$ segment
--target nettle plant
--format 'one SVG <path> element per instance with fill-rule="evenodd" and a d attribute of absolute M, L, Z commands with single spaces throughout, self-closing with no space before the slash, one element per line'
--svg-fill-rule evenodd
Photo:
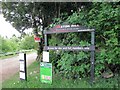
<path fill-rule="evenodd" d="M 50 51 L 50 60 L 52 61 L 54 68 L 55 73 L 59 74 L 67 78 L 78 78 L 85 77 L 90 75 L 90 52 L 78 51 L 63 51 L 60 50 L 56 51 Z M 90 46 L 89 42 L 81 40 L 79 39 L 82 39 L 77 36 L 80 34 L 73 33 L 69 33 L 67 34 L 62 34 L 62 35 L 60 34 L 51 36 L 51 39 L 49 39 L 49 45 L 56 46 L 56 45 L 59 46 Z"/>
<path fill-rule="evenodd" d="M 65 77 L 70 78 L 78 78 L 88 76 L 90 71 L 90 57 L 88 53 L 90 52 L 85 53 L 87 52 L 79 51 L 74 51 L 72 52 L 67 52 L 63 53 L 62 57 L 61 58 L 59 62 L 58 60 L 58 67 L 60 67 L 60 71 L 62 71 L 62 75 L 63 73 Z M 82 46 L 88 46 L 89 44 L 87 42 L 83 41 L 81 41 L 79 45 Z"/>
<path fill-rule="evenodd" d="M 96 47 L 95 56 L 95 76 L 100 76 L 106 69 L 110 69 L 113 73 L 117 73 L 119 71 L 120 67 L 120 50 L 119 43 L 120 45 L 119 32 L 120 26 L 119 22 L 120 18 L 120 12 L 119 14 L 120 6 L 119 7 L 118 3 L 107 3 L 103 2 L 105 3 L 92 3 L 91 7 L 87 8 L 83 8 L 79 11 L 74 12 L 72 15 L 68 16 L 66 16 L 67 19 L 63 21 L 60 21 L 63 19 L 58 20 L 58 22 L 67 22 L 71 24 L 78 24 L 92 28 L 94 27 L 96 29 L 95 32 L 95 43 Z M 82 77 L 89 76 L 90 74 L 90 57 L 88 53 L 89 52 L 78 52 L 62 51 L 58 51 L 56 57 L 57 58 L 52 59 L 52 60 L 54 63 L 56 68 L 56 72 L 58 72 L 67 77 Z M 59 44 L 61 46 L 73 46 L 84 45 L 84 43 L 90 43 L 90 41 L 87 41 L 90 36 L 89 34 L 82 34 L 70 33 L 68 34 L 64 34 L 54 35 L 50 40 L 51 45 L 57 45 Z M 51 54 L 53 55 L 56 55 L 56 51 L 50 51 L 55 53 Z M 85 41 L 80 41 L 83 40 Z"/>

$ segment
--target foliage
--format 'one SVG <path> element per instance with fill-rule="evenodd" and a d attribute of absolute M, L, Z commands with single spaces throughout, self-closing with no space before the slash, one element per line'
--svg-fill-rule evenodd
<path fill-rule="evenodd" d="M 37 36 L 39 36 L 39 33 L 38 32 L 41 32 L 43 38 L 42 30 L 43 31 L 51 22 L 52 24 L 52 19 L 54 18 L 58 18 L 62 12 L 67 12 L 72 13 L 68 11 L 72 10 L 71 9 L 70 7 L 72 7 L 72 9 L 77 9 L 76 8 L 75 3 L 69 2 L 69 3 L 53 2 L 2 2 L 2 12 L 4 16 L 6 19 L 6 21 L 9 21 L 12 25 L 14 27 L 21 33 L 23 34 L 25 29 L 31 28 L 33 29 L 35 33 L 33 33 Z M 43 45 L 40 43 L 37 45 L 39 46 L 38 49 L 38 61 L 41 56 L 41 53 L 39 52 L 42 52 Z M 40 31 L 41 27 L 43 29 Z"/>
<path fill-rule="evenodd" d="M 59 22 L 66 22 L 72 24 L 78 24 L 86 26 L 90 28 L 95 28 L 96 30 L 95 36 L 96 40 L 95 45 L 96 43 L 95 68 L 95 74 L 98 76 L 102 74 L 104 72 L 109 68 L 111 71 L 115 73 L 120 69 L 119 64 L 120 64 L 119 60 L 120 56 L 119 54 L 120 50 L 119 45 L 119 30 L 120 28 L 119 23 L 120 15 L 119 13 L 120 7 L 117 2 L 115 3 L 93 3 L 88 9 L 84 8 L 81 8 L 78 12 L 74 12 L 72 15 L 68 16 L 66 20 L 61 21 L 64 17 L 55 20 L 58 20 L 58 23 L 56 22 L 55 24 L 59 24 Z M 90 58 L 87 53 L 86 55 L 84 52 L 64 52 L 63 54 L 62 50 L 55 58 L 51 58 L 57 70 L 56 71 L 61 73 L 62 71 L 62 75 L 69 77 L 81 77 L 88 76 L 90 71 Z M 53 35 L 52 39 L 51 37 L 50 40 L 50 45 L 56 45 L 56 44 L 60 46 L 61 45 L 69 46 L 82 45 L 79 43 L 83 43 L 79 40 L 81 39 L 86 41 L 90 36 L 89 34 L 77 34 L 73 33 L 71 34 L 65 34 Z M 55 56 L 56 52 L 52 51 L 52 56 Z M 76 62 L 77 64 L 77 65 L 73 63 Z M 55 40 L 55 36 L 56 38 L 58 40 Z M 90 43 L 89 40 L 88 43 Z M 59 41 L 60 43 L 57 42 Z"/>
<path fill-rule="evenodd" d="M 27 3 L 3 3 L 3 14 L 7 21 L 11 22 L 11 23 L 17 30 L 21 32 L 25 30 L 27 28 L 34 28 L 38 30 L 40 25 L 43 25 L 43 27 L 48 27 L 46 26 L 52 27 L 56 25 L 57 24 L 64 24 L 64 22 L 68 24 L 68 23 L 73 24 L 77 24 L 85 26 L 91 28 L 95 28 L 96 30 L 95 36 L 96 42 L 95 41 L 96 47 L 95 64 L 95 74 L 98 76 L 102 74 L 102 72 L 106 71 L 107 68 L 111 69 L 114 72 L 119 70 L 120 68 L 119 63 L 120 65 L 119 57 L 120 59 L 119 51 L 120 53 L 119 42 L 120 34 L 119 32 L 120 26 L 119 22 L 120 18 L 120 7 L 118 2 L 107 2 L 97 3 L 99 2 L 85 3 L 56 3 L 57 2 L 51 3 L 47 2 L 47 3 L 42 2 L 40 3 L 29 3 L 25 2 Z M 78 52 L 72 51 L 74 52 L 68 51 L 69 52 L 57 51 L 50 51 L 51 55 L 50 56 L 50 60 L 52 61 L 55 68 L 56 73 L 61 73 L 61 75 L 63 75 L 68 78 L 78 78 L 88 76 L 90 75 L 90 55 L 86 52 Z M 51 36 L 48 36 L 49 40 L 49 45 L 58 46 L 67 46 L 90 45 L 90 40 L 87 40 L 91 37 L 89 33 L 83 33 L 85 34 L 79 33 L 70 33 L 68 34 L 55 34 Z M 27 44 L 23 45 L 20 45 L 25 48 L 28 48 L 24 46 L 27 45 Z M 42 23 L 41 24 L 40 19 L 42 19 Z M 26 40 L 23 40 L 25 44 Z M 27 38 L 27 41 L 29 41 Z M 32 47 L 34 46 L 29 46 Z"/>
<path fill-rule="evenodd" d="M 0 53 L 16 52 L 20 51 L 18 50 L 23 50 L 36 49 L 37 45 L 37 43 L 35 43 L 34 38 L 32 35 L 25 35 L 24 38 L 23 36 L 21 40 L 19 37 L 14 36 L 11 38 L 4 38 L 0 36 L 0 43 L 1 41 L 0 46 L 1 49 L 0 50 L 1 50 Z"/>
<path fill-rule="evenodd" d="M 19 32 L 23 32 L 25 29 L 32 28 L 38 28 L 42 25 L 43 27 L 47 27 L 51 22 L 52 24 L 52 19 L 55 18 L 61 17 L 60 16 L 60 14 L 66 12 L 70 15 L 71 14 L 71 10 L 77 10 L 77 7 L 80 7 L 79 4 L 83 5 L 85 4 L 81 2 L 77 3 L 69 2 L 68 3 L 64 2 L 2 2 L 2 9 L 3 9 L 2 11 L 6 20 L 10 22 Z M 42 19 L 42 23 L 41 21 Z"/>
<path fill-rule="evenodd" d="M 27 50 L 32 49 L 36 49 L 37 45 L 37 43 L 35 43 L 34 38 L 32 35 L 26 35 L 25 37 L 24 35 L 24 39 L 23 37 L 20 43 L 20 47 L 19 45 L 20 49 Z"/>
<path fill-rule="evenodd" d="M 1 51 L 2 53 L 11 52 L 17 51 L 18 44 L 18 40 L 17 42 L 14 37 L 10 39 L 4 38 L 0 36 L 1 46 L 0 44 Z"/>
<path fill-rule="evenodd" d="M 90 70 L 90 59 L 89 61 L 90 56 L 89 56 L 88 52 L 84 52 L 80 51 L 82 52 L 72 51 L 74 52 L 70 51 L 63 51 L 57 50 L 59 51 L 50 51 L 50 60 L 52 60 L 52 62 L 56 69 L 55 70 L 56 73 L 61 73 L 59 74 L 63 75 L 68 78 L 78 78 L 82 77 L 89 76 Z M 52 35 L 51 39 L 49 39 L 49 45 L 52 46 L 50 45 L 54 46 L 58 45 L 59 46 L 88 46 L 90 45 L 89 42 L 81 40 L 79 39 L 82 39 L 77 36 L 80 34 L 72 33 L 67 33 L 69 34 L 56 35 Z"/>

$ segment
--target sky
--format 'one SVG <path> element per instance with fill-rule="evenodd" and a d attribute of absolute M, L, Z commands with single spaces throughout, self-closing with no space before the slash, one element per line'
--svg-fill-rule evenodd
<path fill-rule="evenodd" d="M 1 13 L 0 15 L 0 34 L 2 37 L 6 37 L 7 35 L 8 38 L 12 37 L 13 34 L 17 35 L 15 36 L 20 36 L 20 33 L 14 28 L 12 26 L 9 22 L 5 21 L 5 19 Z"/>
<path fill-rule="evenodd" d="M 4 19 L 3 14 L 0 14 L 0 34 L 2 37 L 6 37 L 7 36 L 9 38 L 11 38 L 14 33 L 17 37 L 20 36 L 20 33 L 13 27 L 12 26 L 9 22 L 5 21 L 5 17 Z M 28 29 L 30 30 L 26 30 L 26 33 L 32 32 L 32 29 Z"/>

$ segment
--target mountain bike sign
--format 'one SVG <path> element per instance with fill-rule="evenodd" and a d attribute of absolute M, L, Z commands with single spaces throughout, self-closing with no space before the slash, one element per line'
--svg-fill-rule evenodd
<path fill-rule="evenodd" d="M 48 63 L 42 62 L 40 64 L 40 81 L 43 83 L 47 83 L 52 84 L 52 63 Z"/>

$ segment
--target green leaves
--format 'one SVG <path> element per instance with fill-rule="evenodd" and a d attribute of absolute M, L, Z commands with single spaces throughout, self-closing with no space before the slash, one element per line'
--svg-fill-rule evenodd
<path fill-rule="evenodd" d="M 5 38 L 4 38 L 0 36 L 0 40 L 1 44 L 0 43 L 1 52 L 7 53 L 8 52 L 13 52 L 18 50 L 19 42 L 18 44 L 19 41 L 17 37 L 12 37 L 11 39 Z"/>
<path fill-rule="evenodd" d="M 88 60 L 88 56 L 89 55 L 85 54 L 86 53 L 82 51 L 78 53 L 77 56 L 77 61 L 83 60 L 84 61 Z"/>
<path fill-rule="evenodd" d="M 74 13 L 69 17 L 67 18 L 69 19 L 65 20 L 71 24 L 75 24 L 79 23 L 79 18 L 78 13 L 74 12 L 76 13 Z"/>
<path fill-rule="evenodd" d="M 1 41 L 0 45 L 1 51 L 0 52 L 4 52 L 5 53 L 9 52 L 13 52 L 21 50 L 25 50 L 34 49 L 37 47 L 37 43 L 35 43 L 34 38 L 35 37 L 29 35 L 25 36 L 22 40 L 19 40 L 21 39 L 15 36 L 13 36 L 13 37 L 9 39 L 10 38 L 4 38 L 0 36 L 0 43 Z"/>
<path fill-rule="evenodd" d="M 90 43 L 89 43 L 85 41 L 82 40 L 79 42 L 80 46 L 90 46 Z"/>
<path fill-rule="evenodd" d="M 119 24 L 120 12 L 119 14 L 120 6 L 116 4 L 118 3 L 108 3 L 102 2 L 104 3 L 92 3 L 90 8 L 84 8 L 79 11 L 74 12 L 72 15 L 68 16 L 63 14 L 61 18 L 56 19 L 56 24 L 60 22 L 61 23 L 65 21 L 71 24 L 79 24 L 90 28 L 94 28 L 96 29 L 95 38 L 96 51 L 95 54 L 95 72 L 96 76 L 97 76 L 101 75 L 102 71 L 103 71 L 109 66 L 106 66 L 106 64 L 110 65 L 112 64 L 117 65 L 115 64 L 120 64 L 120 59 L 119 61 L 120 55 L 119 56 L 120 48 L 118 47 L 119 31 Z M 79 51 L 81 52 L 72 51 L 74 52 L 68 51 L 69 52 L 64 51 L 66 52 L 60 52 L 59 55 L 59 60 L 57 56 L 57 68 L 58 70 L 63 72 L 62 75 L 72 77 L 77 75 L 79 77 L 89 76 L 90 70 L 90 54 L 89 52 L 85 52 Z M 69 33 L 65 34 L 53 35 L 51 39 L 50 37 L 50 45 L 55 45 L 57 44 L 59 46 L 90 46 L 90 34 L 86 33 L 82 34 L 80 33 Z M 61 19 L 63 18 L 68 18 L 65 20 Z M 109 68 L 113 68 L 111 65 Z"/>
<path fill-rule="evenodd" d="M 84 63 L 87 62 L 85 60 L 81 62 L 78 60 L 82 60 L 87 57 L 84 53 L 82 56 L 82 53 L 80 53 L 77 55 L 73 53 L 70 54 L 66 52 L 61 56 L 61 58 L 62 59 L 58 60 L 57 64 L 58 63 L 57 67 L 60 67 L 60 70 L 62 70 L 63 74 L 65 77 L 68 76 L 70 77 L 71 75 L 71 79 L 73 75 L 74 76 L 75 74 L 84 73 L 84 74 L 80 76 L 83 77 L 86 73 L 86 71 L 84 70 L 89 69 L 89 64 Z"/>
<path fill-rule="evenodd" d="M 22 48 L 24 50 L 25 49 L 26 50 L 33 49 L 37 48 L 37 43 L 35 43 L 34 38 L 34 37 L 30 35 L 26 35 L 21 41 L 19 46 L 21 50 Z"/>

